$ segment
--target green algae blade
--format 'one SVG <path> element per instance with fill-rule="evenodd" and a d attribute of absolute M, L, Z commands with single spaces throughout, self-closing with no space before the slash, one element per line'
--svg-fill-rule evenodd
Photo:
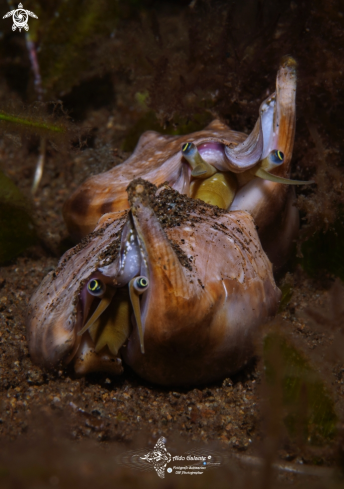
<path fill-rule="evenodd" d="M 36 120 L 28 118 L 20 117 L 7 113 L 3 111 L 0 111 L 0 121 L 2 121 L 16 125 L 21 125 L 26 126 L 33 129 L 40 129 L 55 133 L 62 133 L 66 132 L 66 128 L 62 126 L 55 125 L 47 123 L 41 120 Z"/>

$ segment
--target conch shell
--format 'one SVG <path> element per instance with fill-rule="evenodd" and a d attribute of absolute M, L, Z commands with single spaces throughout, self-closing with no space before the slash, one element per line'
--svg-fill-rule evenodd
<path fill-rule="evenodd" d="M 258 119 L 250 136 L 232 130 L 219 120 L 215 120 L 203 130 L 184 136 L 176 137 L 161 135 L 153 131 L 147 131 L 142 135 L 134 152 L 128 160 L 109 171 L 89 178 L 75 191 L 65 204 L 63 212 L 68 229 L 76 241 L 93 231 L 101 215 L 130 208 L 125 190 L 133 179 L 141 177 L 157 185 L 167 182 L 170 186 L 181 193 L 230 210 L 246 210 L 254 218 L 263 247 L 276 268 L 283 264 L 299 227 L 298 212 L 293 205 L 294 191 L 288 184 L 310 183 L 289 180 L 291 160 L 295 130 L 296 62 L 290 57 L 284 57 L 277 74 L 276 91 L 261 104 Z M 187 153 L 192 146 L 192 155 Z"/>
<path fill-rule="evenodd" d="M 30 354 L 35 363 L 48 367 L 73 364 L 78 375 L 93 371 L 105 371 L 117 374 L 122 372 L 122 359 L 142 377 L 155 383 L 170 385 L 201 384 L 223 378 L 240 369 L 252 357 L 254 336 L 260 326 L 276 313 L 281 293 L 274 283 L 271 263 L 262 249 L 252 216 L 244 211 L 229 212 L 185 196 L 166 186 L 157 187 L 141 179 L 136 179 L 128 188 L 130 210 L 105 214 L 91 234 L 62 257 L 56 270 L 48 274 L 30 301 L 27 329 Z"/>

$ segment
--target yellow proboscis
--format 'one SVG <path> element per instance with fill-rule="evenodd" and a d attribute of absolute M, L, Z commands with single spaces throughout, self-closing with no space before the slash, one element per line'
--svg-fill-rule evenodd
<path fill-rule="evenodd" d="M 191 183 L 191 198 L 199 199 L 209 204 L 218 206 L 223 209 L 228 209 L 234 199 L 237 187 L 236 177 L 229 172 L 221 173 L 218 172 L 206 179 L 202 180 L 196 180 Z"/>

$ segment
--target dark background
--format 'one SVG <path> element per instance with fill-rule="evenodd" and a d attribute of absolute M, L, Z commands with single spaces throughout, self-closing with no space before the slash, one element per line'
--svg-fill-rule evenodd
<path fill-rule="evenodd" d="M 343 415 L 343 358 L 336 345 L 342 345 L 343 291 L 337 277 L 344 278 L 344 233 L 342 224 L 344 127 L 343 61 L 344 3 L 340 1 L 181 1 L 70 1 L 27 1 L 23 6 L 39 17 L 29 19 L 29 35 L 12 31 L 12 18 L 0 19 L 0 168 L 3 173 L 0 182 L 0 334 L 0 486 L 5 487 L 96 487 L 149 485 L 163 487 L 209 487 L 209 483 L 221 487 L 270 487 L 310 483 L 306 475 L 273 477 L 270 461 L 275 457 L 281 469 L 286 462 L 299 469 L 302 465 L 340 467 L 343 459 L 342 425 Z M 257 360 L 239 375 L 222 383 L 195 389 L 163 389 L 147 384 L 127 370 L 120 380 L 97 375 L 77 380 L 70 371 L 44 372 L 30 363 L 25 334 L 26 305 L 35 288 L 71 244 L 60 213 L 64 200 L 88 176 L 106 170 L 128 158 L 142 132 L 149 129 L 177 135 L 200 129 L 217 116 L 233 129 L 249 133 L 257 119 L 260 102 L 275 89 L 275 79 L 280 59 L 288 53 L 298 62 L 297 119 L 292 178 L 316 180 L 316 186 L 297 188 L 297 203 L 301 218 L 301 229 L 296 249 L 278 283 L 283 293 L 281 312 L 269 331 L 281 333 L 283 340 L 259 343 Z M 187 446 L 204 447 L 207 443 L 224 453 L 224 465 L 200 479 L 158 479 L 155 473 L 134 471 L 122 465 L 124 453 L 133 448 L 152 447 L 159 436 L 167 436 L 170 449 L 179 454 Z M 42 151 L 41 140 L 46 139 L 44 176 L 34 197 L 30 191 L 36 164 Z M 325 473 L 315 480 L 319 487 L 341 487 Z M 264 367 L 272 364 L 277 373 L 277 385 L 266 379 Z M 255 472 L 246 455 L 263 458 L 263 468 Z M 34 72 L 29 50 L 37 55 L 41 82 Z M 37 122 L 63 128 L 60 134 L 32 124 Z M 268 345 L 272 344 L 283 364 L 275 363 L 276 355 L 270 356 Z M 0 11 L 1 18 L 12 6 L 1 0 Z M 250 465 L 242 470 L 235 456 Z"/>

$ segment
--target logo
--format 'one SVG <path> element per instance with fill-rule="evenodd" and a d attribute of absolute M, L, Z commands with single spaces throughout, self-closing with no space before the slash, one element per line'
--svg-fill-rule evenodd
<path fill-rule="evenodd" d="M 122 465 L 140 470 L 155 470 L 157 474 L 160 478 L 165 478 L 166 474 L 183 475 L 200 475 L 204 474 L 205 470 L 212 467 L 220 465 L 223 461 L 223 457 L 220 453 L 206 449 L 191 450 L 181 455 L 173 455 L 166 450 L 166 438 L 160 437 L 151 451 L 143 450 L 139 450 L 128 452 L 117 457 L 117 462 Z"/>
<path fill-rule="evenodd" d="M 20 2 L 17 10 L 12 10 L 7 13 L 3 16 L 3 20 L 4 19 L 8 17 L 13 16 L 13 21 L 12 30 L 14 31 L 18 28 L 20 32 L 23 27 L 27 32 L 29 30 L 28 21 L 28 17 L 30 16 L 37 19 L 39 18 L 32 12 L 24 9 L 23 10 L 23 6 Z"/>
<path fill-rule="evenodd" d="M 167 450 L 165 446 L 166 440 L 164 437 L 160 437 L 157 442 L 153 450 L 144 456 L 140 458 L 148 462 L 153 464 L 155 470 L 160 478 L 165 478 L 165 473 L 166 465 L 171 461 L 172 457 L 170 453 Z M 168 468 L 168 473 L 170 470 Z"/>

